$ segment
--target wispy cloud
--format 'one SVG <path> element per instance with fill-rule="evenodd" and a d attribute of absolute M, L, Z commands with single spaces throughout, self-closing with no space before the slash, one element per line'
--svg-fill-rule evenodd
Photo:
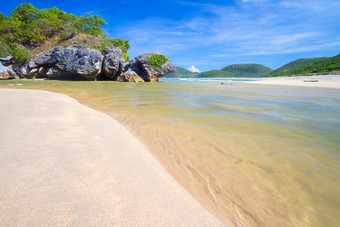
<path fill-rule="evenodd" d="M 116 32 L 129 39 L 133 50 L 129 53 L 134 56 L 141 52 L 156 51 L 175 57 L 180 62 L 191 62 L 195 64 L 204 62 L 204 59 L 212 61 L 214 57 L 216 63 L 219 59 L 239 55 L 270 55 L 314 51 L 323 49 L 340 48 L 340 15 L 340 2 L 336 0 L 329 0 L 326 5 L 323 0 L 303 0 L 299 1 L 291 0 L 274 1 L 266 0 L 242 0 L 233 5 L 226 5 L 206 3 L 179 2 L 178 4 L 185 5 L 198 13 L 178 19 L 171 18 L 149 17 L 140 21 L 135 21 L 121 25 Z"/>

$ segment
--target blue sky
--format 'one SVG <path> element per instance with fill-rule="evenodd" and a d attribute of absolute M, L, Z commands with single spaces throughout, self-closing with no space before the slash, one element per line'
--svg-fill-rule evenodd
<path fill-rule="evenodd" d="M 120 37 L 130 40 L 131 48 L 128 53 L 132 58 L 145 52 L 156 51 L 167 55 L 175 65 L 187 68 L 193 65 L 201 71 L 220 69 L 230 64 L 241 63 L 259 63 L 275 69 L 295 59 L 302 58 L 333 56 L 340 53 L 340 0 L 224 0 L 197 1 L 153 0 L 114 0 L 110 1 L 102 0 L 50 0 L 38 1 L 34 0 L 29 2 L 39 9 L 57 7 L 61 10 L 78 15 L 84 15 L 88 12 L 103 18 L 109 23 L 102 28 L 112 37 Z M 27 1 L 12 0 L 3 2 L 0 11 L 10 16 L 10 11 L 20 4 Z"/>

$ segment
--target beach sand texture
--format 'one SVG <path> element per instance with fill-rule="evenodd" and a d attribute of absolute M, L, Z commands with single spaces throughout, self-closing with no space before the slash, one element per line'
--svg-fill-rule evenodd
<path fill-rule="evenodd" d="M 340 75 L 315 75 L 313 76 L 297 76 L 277 77 L 265 78 L 261 78 L 255 81 L 248 81 L 247 83 L 259 84 L 268 85 L 280 85 L 295 86 L 310 87 L 331 88 L 335 88 L 340 89 Z M 318 81 L 316 82 L 310 82 L 312 81 Z"/>
<path fill-rule="evenodd" d="M 109 116 L 80 104 L 75 100 L 65 95 L 44 91 L 0 89 L 0 222 L 0 226 L 125 226 L 223 226 L 220 222 L 193 199 L 163 168 L 142 144 L 115 120 Z"/>

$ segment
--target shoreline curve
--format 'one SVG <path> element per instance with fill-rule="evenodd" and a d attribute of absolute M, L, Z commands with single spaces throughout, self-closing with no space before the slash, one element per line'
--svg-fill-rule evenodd
<path fill-rule="evenodd" d="M 76 100 L 66 95 L 47 91 L 20 89 L 0 89 L 0 127 L 0 226 L 27 225 L 39 226 L 50 225 L 71 225 L 92 226 L 98 224 L 102 225 L 187 226 L 225 226 L 204 208 L 171 177 L 141 142 L 111 116 L 81 104 Z"/>

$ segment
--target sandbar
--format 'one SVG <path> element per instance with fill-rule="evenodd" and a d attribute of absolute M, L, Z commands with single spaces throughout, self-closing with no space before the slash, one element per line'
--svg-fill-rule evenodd
<path fill-rule="evenodd" d="M 222 226 L 224 225 L 204 208 L 171 177 L 150 153 L 141 141 L 134 137 L 112 117 L 83 105 L 66 95 L 45 91 L 17 89 L 0 89 L 0 226 L 158 226 Z"/>

